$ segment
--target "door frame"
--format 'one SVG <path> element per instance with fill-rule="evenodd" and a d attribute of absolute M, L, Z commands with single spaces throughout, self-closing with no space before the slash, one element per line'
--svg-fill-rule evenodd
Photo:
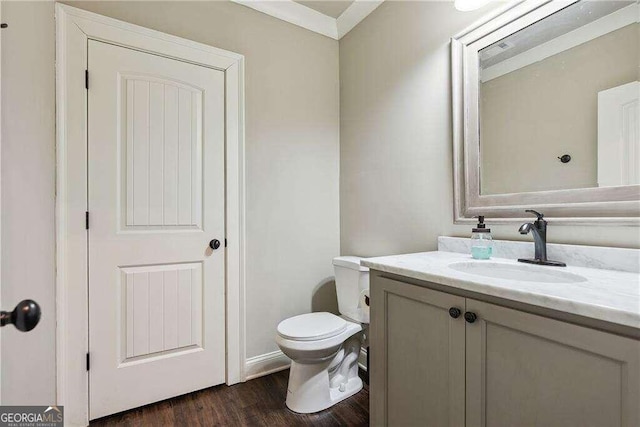
<path fill-rule="evenodd" d="M 85 214 L 88 205 L 87 184 L 87 94 L 85 86 L 85 73 L 87 62 L 88 40 L 97 40 L 223 71 L 225 75 L 225 153 L 226 237 L 228 241 L 226 256 L 226 385 L 245 381 L 245 239 L 244 94 L 244 56 L 58 3 L 55 10 L 56 24 L 56 149 L 57 156 L 56 215 L 57 238 L 56 243 L 56 312 L 57 404 L 65 406 L 66 425 L 87 425 L 89 420 L 89 395 L 87 361 L 89 328 L 88 319 L 88 235 L 85 225 Z"/>

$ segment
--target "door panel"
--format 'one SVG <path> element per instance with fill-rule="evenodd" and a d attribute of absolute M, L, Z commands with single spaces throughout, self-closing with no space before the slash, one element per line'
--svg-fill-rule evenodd
<path fill-rule="evenodd" d="M 201 146 L 202 90 L 175 82 L 132 75 L 123 75 L 120 82 L 127 105 L 122 110 L 120 120 L 126 132 L 126 146 L 123 162 L 127 167 L 124 186 L 122 206 L 126 206 L 126 227 L 145 226 L 192 226 L 199 229 L 201 224 L 202 188 Z"/>
<path fill-rule="evenodd" d="M 477 314 L 479 320 L 466 326 L 467 414 L 467 426 L 495 427 L 512 425 L 549 427 L 556 426 L 637 426 L 640 422 L 638 403 L 640 399 L 640 343 L 634 340 L 474 300 L 466 299 L 467 310 Z"/>
<path fill-rule="evenodd" d="M 90 224 L 89 234 L 90 402 L 90 418 L 95 418 L 222 383 L 225 375 L 224 248 L 213 251 L 207 246 L 211 239 L 224 239 L 224 72 L 91 40 L 88 52 L 90 87 L 88 94 L 88 176 Z"/>
<path fill-rule="evenodd" d="M 172 350 L 193 346 L 201 346 L 202 342 L 202 266 L 198 263 L 188 263 L 148 267 L 136 267 L 122 268 L 124 288 L 122 292 L 123 298 L 124 325 L 123 329 L 126 333 L 121 359 L 126 362 L 130 358 L 148 355 L 163 351 Z"/>
<path fill-rule="evenodd" d="M 455 319 L 449 315 L 449 309 L 454 306 L 464 311 L 464 298 L 373 275 L 371 287 L 371 337 L 370 351 L 371 371 L 371 426 L 460 426 L 464 424 L 464 345 L 465 323 L 462 317 Z"/>

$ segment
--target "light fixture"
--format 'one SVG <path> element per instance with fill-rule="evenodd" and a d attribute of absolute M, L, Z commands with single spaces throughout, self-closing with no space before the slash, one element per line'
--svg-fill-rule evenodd
<path fill-rule="evenodd" d="M 457 10 L 462 11 L 470 11 L 475 10 L 487 4 L 491 0 L 454 0 L 454 5 Z"/>

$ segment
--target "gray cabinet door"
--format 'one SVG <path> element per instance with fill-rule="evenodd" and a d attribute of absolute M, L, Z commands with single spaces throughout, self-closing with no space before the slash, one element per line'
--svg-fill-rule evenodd
<path fill-rule="evenodd" d="M 477 313 L 477 321 L 466 324 L 466 427 L 539 426 L 543 427 L 592 426 L 640 426 L 640 341 L 635 340 L 474 300 L 466 299 L 466 311 Z"/>
<path fill-rule="evenodd" d="M 370 410 L 372 426 L 390 426 L 394 427 L 411 426 L 464 426 L 464 390 L 465 384 L 464 367 L 465 323 L 461 314 L 456 320 L 449 315 L 449 309 L 454 306 L 464 312 L 464 298 L 373 275 L 371 284 L 370 385 L 371 391 Z"/>

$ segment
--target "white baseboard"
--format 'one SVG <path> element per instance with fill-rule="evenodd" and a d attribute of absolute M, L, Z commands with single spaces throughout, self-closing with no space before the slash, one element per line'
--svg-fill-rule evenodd
<path fill-rule="evenodd" d="M 287 369 L 290 367 L 290 359 L 282 353 L 281 350 L 276 351 L 249 358 L 246 361 L 245 368 L 246 380 L 250 380 L 256 378 Z"/>

